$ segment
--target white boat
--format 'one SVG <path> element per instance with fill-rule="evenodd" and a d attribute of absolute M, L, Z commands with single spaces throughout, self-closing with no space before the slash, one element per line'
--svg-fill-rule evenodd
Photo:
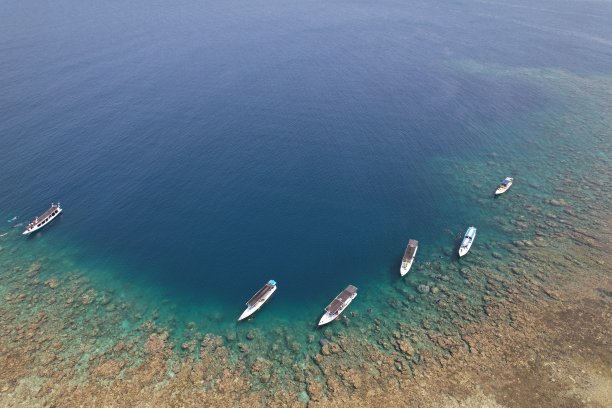
<path fill-rule="evenodd" d="M 418 241 L 416 240 L 410 239 L 406 248 L 403 258 L 400 270 L 401 277 L 408 273 L 411 267 L 417 251 L 418 247 Z"/>
<path fill-rule="evenodd" d="M 499 195 L 507 191 L 511 186 L 513 182 L 513 178 L 509 177 L 506 177 L 498 187 L 495 192 L 495 195 Z"/>
<path fill-rule="evenodd" d="M 266 284 L 246 303 L 247 307 L 237 320 L 240 321 L 250 316 L 254 313 L 261 308 L 266 301 L 270 298 L 277 288 L 275 280 L 271 280 Z"/>
<path fill-rule="evenodd" d="M 59 202 L 56 204 L 52 203 L 50 208 L 41 215 L 37 217 L 30 223 L 26 227 L 26 228 L 22 234 L 24 235 L 28 235 L 42 228 L 50 223 L 54 219 L 63 211 Z"/>
<path fill-rule="evenodd" d="M 472 227 L 469 227 L 462 241 L 461 245 L 459 249 L 459 256 L 461 257 L 465 255 L 470 249 L 472 245 L 476 235 L 477 230 L 475 227 L 471 226 Z"/>
<path fill-rule="evenodd" d="M 326 313 L 323 315 L 318 324 L 320 326 L 324 325 L 332 321 L 338 317 L 346 308 L 357 295 L 357 288 L 352 285 L 348 285 L 325 309 Z"/>

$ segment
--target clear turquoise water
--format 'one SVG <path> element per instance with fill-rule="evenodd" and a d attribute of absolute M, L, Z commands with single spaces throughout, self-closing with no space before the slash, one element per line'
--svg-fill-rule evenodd
<path fill-rule="evenodd" d="M 0 138 L 3 162 L 0 185 L 0 239 L 4 293 L 21 279 L 11 266 L 40 261 L 44 266 L 42 278 L 83 276 L 80 292 L 96 290 L 95 306 L 74 312 L 81 323 L 109 314 L 95 336 L 99 344 L 129 335 L 148 319 L 168 328 L 176 344 L 197 335 L 186 325 L 194 321 L 197 333 L 213 333 L 244 340 L 245 332 L 256 329 L 258 348 L 281 343 L 284 350 L 296 342 L 304 354 L 317 347 L 307 336 L 322 336 L 314 327 L 327 303 L 350 282 L 360 288 L 351 325 L 335 324 L 325 334 L 346 330 L 370 336 L 373 318 L 384 318 L 388 333 L 400 324 L 419 325 L 424 318 L 440 315 L 434 297 L 425 300 L 415 291 L 418 284 L 437 281 L 467 294 L 477 305 L 482 294 L 457 271 L 471 262 L 484 266 L 494 250 L 510 256 L 499 244 L 532 237 L 537 228 L 515 231 L 508 222 L 526 205 L 559 195 L 554 186 L 555 175 L 601 151 L 605 163 L 609 153 L 609 102 L 612 32 L 612 7 L 607 3 L 443 3 L 406 3 L 252 2 L 239 5 L 209 2 L 94 4 L 63 1 L 45 5 L 29 2 L 3 5 L 0 14 Z M 52 226 L 25 240 L 6 220 L 18 215 L 22 222 L 43 211 L 51 200 L 61 200 L 66 212 Z M 237 326 L 235 321 L 247 299 L 270 278 L 278 281 L 279 291 L 253 321 Z M 414 269 L 405 280 L 397 277 L 401 257 L 408 238 L 418 239 L 421 244 Z M 478 236 L 471 254 L 460 262 L 454 255 L 458 235 L 471 225 L 478 226 Z M 517 183 L 505 197 L 491 199 L 495 185 L 511 174 Z"/>

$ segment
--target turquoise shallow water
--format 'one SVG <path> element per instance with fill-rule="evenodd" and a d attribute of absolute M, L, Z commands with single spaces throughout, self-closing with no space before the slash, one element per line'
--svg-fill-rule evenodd
<path fill-rule="evenodd" d="M 301 4 L 277 3 L 274 8 L 251 6 L 238 10 L 225 5 L 188 3 L 169 11 L 162 2 L 146 9 L 136 2 L 118 18 L 116 5 L 89 7 L 68 2 L 33 15 L 24 13 L 28 5 L 5 6 L 2 50 L 8 55 L 0 70 L 0 80 L 6 90 L 0 101 L 4 165 L 0 178 L 0 222 L 19 216 L 19 222 L 44 209 L 48 201 L 62 199 L 66 212 L 55 224 L 26 240 L 8 222 L 1 227 L 2 294 L 11 294 L 33 261 L 43 265 L 39 280 L 59 279 L 59 288 L 76 287 L 50 306 L 66 319 L 66 334 L 103 350 L 118 339 L 135 337 L 146 321 L 167 329 L 179 352 L 181 343 L 208 333 L 223 335 L 237 360 L 248 331 L 256 331 L 249 347 L 278 361 L 289 355 L 298 360 L 318 349 L 318 339 L 343 332 L 364 336 L 377 346 L 401 325 L 420 326 L 425 319 L 442 331 L 452 321 L 438 306 L 449 299 L 444 291 L 420 296 L 417 286 L 446 287 L 465 294 L 478 318 L 483 294 L 485 276 L 468 281 L 460 269 L 513 261 L 508 242 L 532 238 L 542 227 L 532 223 L 524 208 L 565 194 L 557 190 L 557 178 L 599 161 L 609 164 L 610 22 L 607 4 L 583 5 L 554 13 L 517 2 L 512 7 L 454 4 L 443 12 L 424 2 L 408 9 L 393 2 L 385 5 Z M 325 306 L 348 282 L 360 287 L 350 324 L 336 323 L 321 331 L 314 327 Z M 271 277 L 278 281 L 279 291 L 254 320 L 238 326 L 235 321 L 249 296 Z M 408 238 L 420 240 L 418 258 L 408 278 L 398 279 L 399 263 Z M 470 224 L 479 227 L 472 253 L 460 261 L 454 256 L 459 236 Z M 516 184 L 503 198 L 491 198 L 496 184 L 511 174 Z M 25 306 L 16 314 L 25 319 L 48 305 Z M 516 228 L 516 220 L 523 220 L 528 227 Z M 47 285 L 30 289 L 48 293 Z M 470 17 L 478 22 L 466 30 Z M 561 207 L 545 210 L 562 214 Z M 573 20 L 589 20 L 588 27 Z M 384 323 L 376 331 L 375 318 Z"/>

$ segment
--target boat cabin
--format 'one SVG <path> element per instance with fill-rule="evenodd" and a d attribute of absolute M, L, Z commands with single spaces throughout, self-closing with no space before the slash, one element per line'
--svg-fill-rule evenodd
<path fill-rule="evenodd" d="M 325 310 L 329 313 L 333 315 L 338 314 L 339 312 L 344 306 L 347 300 L 351 298 L 357 291 L 357 287 L 350 285 L 345 289 L 327 306 Z"/>

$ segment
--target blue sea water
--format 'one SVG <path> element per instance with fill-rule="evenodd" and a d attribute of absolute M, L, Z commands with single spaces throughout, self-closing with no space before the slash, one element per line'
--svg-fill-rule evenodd
<path fill-rule="evenodd" d="M 480 228 L 478 240 L 494 237 L 490 207 L 478 206 L 468 193 L 476 182 L 487 197 L 505 176 L 527 177 L 521 163 L 534 150 L 534 118 L 551 108 L 561 110 L 572 102 L 523 78 L 485 74 L 460 68 L 467 63 L 503 69 L 544 69 L 592 76 L 609 74 L 612 63 L 612 7 L 606 2 L 513 1 L 509 2 L 350 1 L 70 1 L 41 2 L 27 1 L 0 3 L 0 223 L 17 215 L 22 222 L 45 210 L 51 201 L 61 201 L 66 212 L 52 225 L 27 240 L 6 225 L 21 254 L 58 254 L 70 259 L 70 270 L 87 270 L 91 278 L 145 293 L 144 301 L 162 309 L 168 301 L 187 316 L 194 310 L 213 308 L 217 320 L 233 321 L 250 295 L 271 278 L 280 286 L 265 315 L 319 317 L 324 306 L 349 283 L 365 288 L 396 283 L 400 259 L 408 238 L 420 240 L 419 258 L 439 257 L 440 248 L 453 248 L 455 235 L 473 224 Z M 497 161 L 497 172 L 471 179 L 470 164 Z"/>

